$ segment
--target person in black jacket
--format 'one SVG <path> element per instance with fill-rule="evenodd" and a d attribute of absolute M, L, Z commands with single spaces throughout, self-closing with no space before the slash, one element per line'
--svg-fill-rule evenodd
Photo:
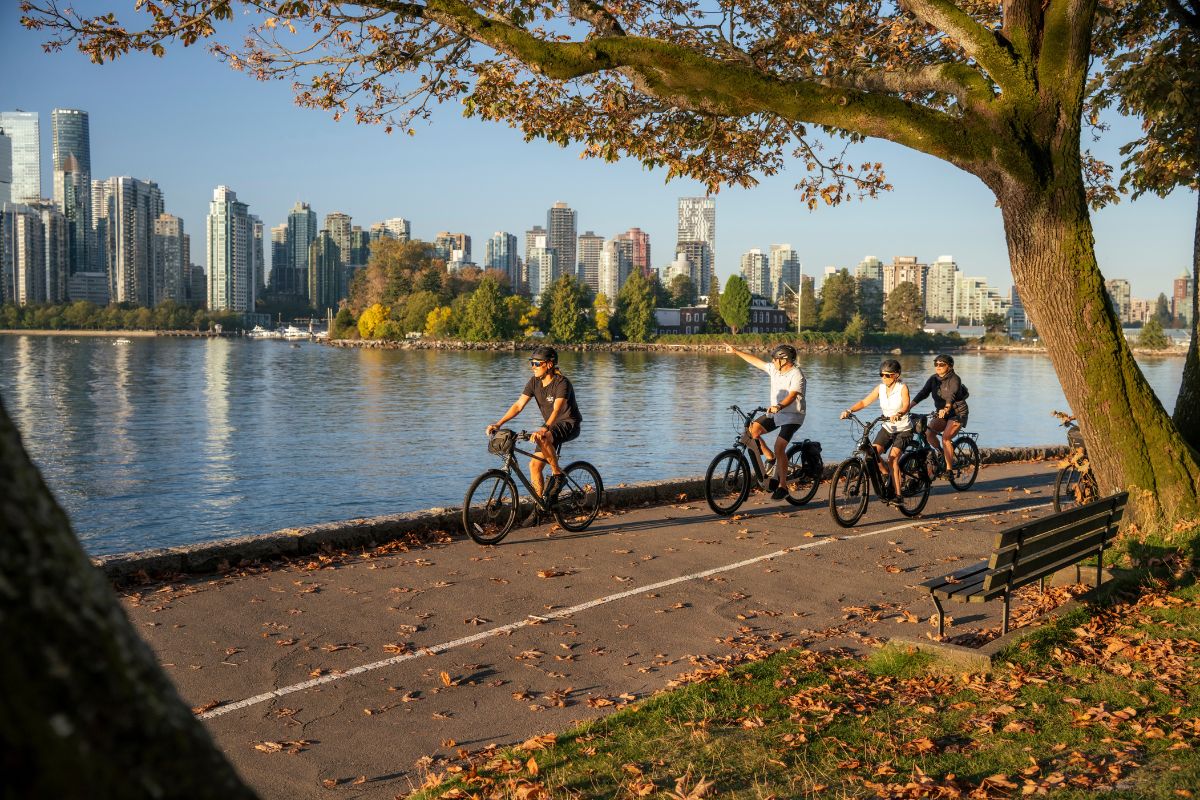
<path fill-rule="evenodd" d="M 932 396 L 936 412 L 930 417 L 926 433 L 927 440 L 936 450 L 939 446 L 938 435 L 942 434 L 940 449 L 944 455 L 947 471 L 953 467 L 953 438 L 967 422 L 969 410 L 966 402 L 969 392 L 953 369 L 954 361 L 950 355 L 940 354 L 934 360 L 935 373 L 912 398 L 903 414 L 927 397 Z"/>

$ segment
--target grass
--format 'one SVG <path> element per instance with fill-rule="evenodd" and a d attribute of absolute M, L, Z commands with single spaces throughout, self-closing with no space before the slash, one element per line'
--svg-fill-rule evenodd
<path fill-rule="evenodd" d="M 663 693 L 600 720 L 506 750 L 478 753 L 428 781 L 421 798 L 696 798 L 909 798 L 1094 797 L 1144 799 L 1190 797 L 1200 783 L 1200 760 L 1193 749 L 1200 740 L 1200 590 L 1189 575 L 1170 587 L 1154 582 L 1132 594 L 1126 589 L 1103 605 L 1079 607 L 1022 639 L 989 674 L 951 674 L 931 668 L 930 656 L 889 646 L 861 660 L 840 652 L 785 650 L 735 668 L 710 670 L 699 681 Z"/>

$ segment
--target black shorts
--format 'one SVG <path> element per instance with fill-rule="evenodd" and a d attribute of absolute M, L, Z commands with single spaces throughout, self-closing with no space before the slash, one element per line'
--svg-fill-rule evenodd
<path fill-rule="evenodd" d="M 966 427 L 969 415 L 969 409 L 966 401 L 957 401 L 949 405 L 949 410 L 944 420 L 947 422 L 953 421 L 959 423 L 961 427 Z"/>
<path fill-rule="evenodd" d="M 913 434 L 912 429 L 895 432 L 890 432 L 885 429 L 881 428 L 875 437 L 874 444 L 881 447 L 883 452 L 887 452 L 891 448 L 895 448 L 900 450 L 904 450 L 912 440 Z"/>
<path fill-rule="evenodd" d="M 758 418 L 754 421 L 762 427 L 765 432 L 771 432 L 778 429 L 780 438 L 784 441 L 790 441 L 802 425 L 798 423 L 792 423 L 781 425 L 777 425 L 773 416 L 763 416 Z"/>
<path fill-rule="evenodd" d="M 575 420 L 557 422 L 547 428 L 553 437 L 556 450 L 560 450 L 562 445 L 569 441 L 573 440 L 579 436 L 582 427 Z"/>

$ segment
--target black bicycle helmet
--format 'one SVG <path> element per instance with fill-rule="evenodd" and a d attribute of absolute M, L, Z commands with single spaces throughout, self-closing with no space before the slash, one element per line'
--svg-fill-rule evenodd
<path fill-rule="evenodd" d="M 934 361 L 935 365 L 939 363 L 944 363 L 953 369 L 954 361 L 953 357 L 947 354 L 939 354 Z"/>
<path fill-rule="evenodd" d="M 781 344 L 775 347 L 771 355 L 772 360 L 779 358 L 784 358 L 791 363 L 795 363 L 797 356 L 797 352 L 795 348 L 789 345 Z"/>
<path fill-rule="evenodd" d="M 896 359 L 889 359 L 882 362 L 880 368 L 880 372 L 894 373 L 898 375 L 901 373 L 901 365 Z"/>
<path fill-rule="evenodd" d="M 548 361 L 553 364 L 557 364 L 558 358 L 558 354 L 554 348 L 547 346 L 539 346 L 531 353 L 531 358 L 537 360 Z"/>

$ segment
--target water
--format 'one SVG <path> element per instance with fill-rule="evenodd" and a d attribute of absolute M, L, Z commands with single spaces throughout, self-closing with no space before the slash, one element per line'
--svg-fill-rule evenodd
<path fill-rule="evenodd" d="M 498 461 L 487 453 L 484 429 L 516 399 L 530 374 L 524 355 L 509 353 L 362 350 L 275 341 L 136 338 L 121 344 L 110 338 L 0 335 L 0 397 L 89 553 L 97 555 L 210 540 L 326 521 L 459 504 L 472 477 Z M 728 405 L 767 405 L 768 379 L 733 355 L 564 352 L 560 365 L 574 383 L 585 420 L 582 437 L 566 446 L 566 458 L 586 458 L 599 468 L 607 485 L 702 474 L 711 457 L 735 439 Z M 1049 411 L 1067 407 L 1048 359 L 1037 354 L 960 355 L 957 370 L 971 391 L 969 430 L 979 431 L 981 447 L 1065 442 Z M 821 440 L 827 463 L 846 457 L 853 445 L 851 425 L 837 420 L 839 412 L 868 393 L 877 381 L 879 356 L 823 355 L 800 358 L 808 380 L 808 417 L 800 436 Z M 1142 363 L 1148 378 L 1169 410 L 1178 390 L 1183 360 L 1163 357 Z M 899 357 L 914 393 L 932 369 L 932 354 Z M 531 429 L 542 422 L 533 403 L 511 424 Z"/>

